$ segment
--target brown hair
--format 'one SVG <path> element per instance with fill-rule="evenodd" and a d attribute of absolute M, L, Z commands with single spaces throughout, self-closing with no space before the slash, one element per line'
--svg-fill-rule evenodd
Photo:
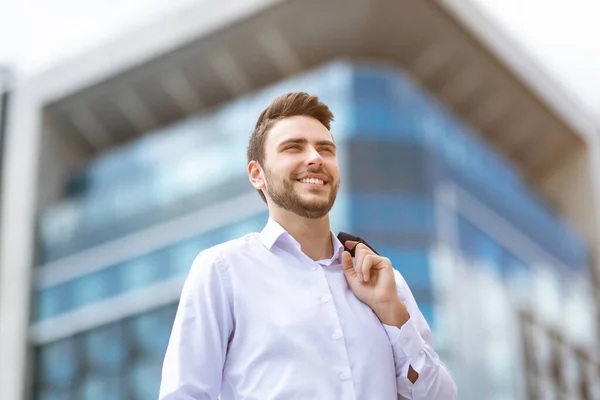
<path fill-rule="evenodd" d="M 260 115 L 250 138 L 247 153 L 247 162 L 256 161 L 262 166 L 264 166 L 265 152 L 264 144 L 265 144 L 267 133 L 276 121 L 289 117 L 296 116 L 308 116 L 314 118 L 320 122 L 330 131 L 330 125 L 334 118 L 334 116 L 328 106 L 320 101 L 317 96 L 312 96 L 303 92 L 292 92 L 277 97 L 273 101 Z M 262 199 L 266 202 L 266 198 L 261 190 L 258 191 Z"/>

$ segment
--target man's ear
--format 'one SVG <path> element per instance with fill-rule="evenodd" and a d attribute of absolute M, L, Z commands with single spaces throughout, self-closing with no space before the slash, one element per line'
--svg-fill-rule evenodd
<path fill-rule="evenodd" d="M 254 188 L 258 190 L 262 190 L 266 188 L 264 176 L 263 171 L 258 161 L 254 160 L 248 164 L 248 176 L 250 181 Z"/>

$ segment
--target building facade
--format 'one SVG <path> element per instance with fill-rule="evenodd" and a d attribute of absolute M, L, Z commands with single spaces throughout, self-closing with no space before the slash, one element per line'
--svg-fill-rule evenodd
<path fill-rule="evenodd" d="M 16 341 L 1 348 L 8 357 L 0 361 L 0 398 L 65 399 L 153 399 L 157 396 L 162 361 L 182 284 L 197 253 L 211 246 L 262 229 L 268 217 L 266 207 L 247 180 L 245 150 L 255 119 L 274 97 L 289 91 L 305 91 L 319 96 L 336 114 L 332 129 L 337 145 L 343 183 L 331 214 L 332 228 L 362 235 L 404 275 L 433 332 L 436 348 L 458 383 L 460 399 L 600 399 L 597 308 L 594 173 L 589 171 L 599 155 L 572 138 L 558 138 L 569 118 L 551 114 L 553 130 L 545 137 L 531 136 L 522 150 L 508 133 L 516 128 L 500 124 L 492 141 L 484 124 L 499 104 L 458 108 L 449 98 L 450 88 L 465 90 L 466 80 L 440 86 L 436 79 L 425 79 L 413 62 L 408 67 L 387 57 L 327 57 L 321 63 L 239 93 L 231 84 L 242 85 L 244 73 L 229 74 L 229 96 L 215 98 L 214 105 L 192 107 L 178 116 L 142 117 L 148 109 L 168 111 L 151 85 L 137 87 L 136 92 L 150 91 L 141 101 L 105 95 L 118 85 L 101 82 L 91 89 L 95 96 L 67 98 L 45 99 L 33 83 L 17 92 L 18 117 L 32 113 L 33 127 L 14 125 L 37 139 L 28 144 L 13 136 L 8 149 L 26 149 L 28 153 L 10 153 L 6 171 L 8 194 L 30 189 L 29 209 L 12 196 L 3 204 L 3 245 L 0 302 L 0 332 Z M 552 146 L 536 145 L 542 139 L 569 147 L 569 153 L 532 183 Z M 26 236 L 14 227 L 32 222 L 32 241 L 10 241 L 7 233 Z M 101 144 L 114 132 L 127 132 L 132 126 L 140 132 L 108 145 Z M 38 190 L 17 187 L 19 176 L 30 171 Z M 81 152 L 81 137 L 69 134 L 76 129 L 97 150 Z M 143 72 L 121 75 L 120 82 L 139 83 Z M 13 306 L 20 299 L 29 299 L 31 313 Z M 95 113 L 69 113 L 82 102 Z M 30 153 L 34 155 L 23 169 L 17 158 Z M 31 282 L 32 291 L 25 290 L 16 277 Z M 280 9 L 268 3 L 278 13 L 271 21 L 285 20 Z M 185 103 L 185 90 L 179 87 L 178 104 Z M 585 148 L 583 168 L 578 160 L 580 148 Z M 181 55 L 169 53 L 161 58 L 175 60 Z M 120 106 L 120 115 L 109 108 L 113 102 Z M 575 200 L 563 192 L 571 186 Z M 427 53 L 418 59 L 434 63 Z M 9 369 L 10 355 L 17 365 Z M 65 114 L 71 122 L 60 124 Z M 118 119 L 127 115 L 127 125 Z"/>
<path fill-rule="evenodd" d="M 438 351 L 456 376 L 463 398 L 522 398 L 527 389 L 543 397 L 582 393 L 590 399 L 600 376 L 581 372 L 598 366 L 583 356 L 595 348 L 596 334 L 588 248 L 525 184 L 514 169 L 400 69 L 375 65 L 338 62 L 150 134 L 143 139 L 98 157 L 65 186 L 64 201 L 46 210 L 40 219 L 40 268 L 43 274 L 35 294 L 36 398 L 119 399 L 156 399 L 162 361 L 176 307 L 178 291 L 196 254 L 207 247 L 262 228 L 268 215 L 246 177 L 245 148 L 254 119 L 276 94 L 292 90 L 306 90 L 320 96 L 337 114 L 332 130 L 338 144 L 343 184 L 332 218 L 335 227 L 365 236 L 405 277 L 438 342 Z M 70 269 L 64 261 L 74 254 L 101 249 L 93 262 Z M 561 352 L 558 378 L 553 370 L 555 353 Z M 561 317 L 575 309 L 568 324 L 562 324 Z M 523 378 L 529 388 L 514 384 Z M 155 228 L 166 224 L 173 225 L 171 230 Z M 174 287 L 166 297 L 166 286 Z"/>

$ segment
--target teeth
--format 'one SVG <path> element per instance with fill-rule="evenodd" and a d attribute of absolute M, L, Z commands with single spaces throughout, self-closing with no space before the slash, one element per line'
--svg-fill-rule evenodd
<path fill-rule="evenodd" d="M 303 178 L 305 179 L 301 179 L 300 182 L 305 183 L 317 184 L 324 185 L 324 181 L 320 179 L 314 178 Z"/>

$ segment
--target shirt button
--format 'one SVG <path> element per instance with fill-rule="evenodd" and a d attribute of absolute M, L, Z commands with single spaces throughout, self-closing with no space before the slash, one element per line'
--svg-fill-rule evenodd
<path fill-rule="evenodd" d="M 340 375 L 340 379 L 342 380 L 346 380 L 350 379 L 350 373 L 345 372 L 341 374 Z"/>
<path fill-rule="evenodd" d="M 321 303 L 326 303 L 330 300 L 329 296 L 325 295 L 321 295 L 319 299 Z"/>
<path fill-rule="evenodd" d="M 332 337 L 333 340 L 337 340 L 341 338 L 342 336 L 340 332 L 336 332 L 334 333 L 333 333 L 331 337 Z"/>
<path fill-rule="evenodd" d="M 317 270 L 318 266 L 317 265 L 313 265 L 312 268 L 312 270 Z"/>

